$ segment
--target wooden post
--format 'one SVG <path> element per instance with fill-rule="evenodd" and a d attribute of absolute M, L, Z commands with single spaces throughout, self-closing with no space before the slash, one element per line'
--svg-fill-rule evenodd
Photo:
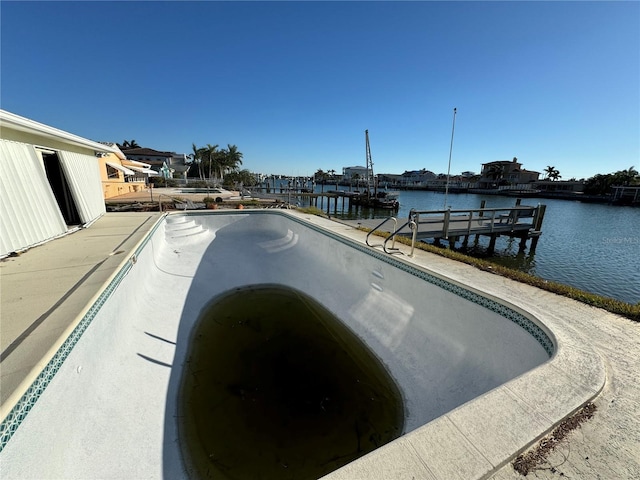
<path fill-rule="evenodd" d="M 516 201 L 515 206 L 520 206 L 521 204 L 522 199 L 521 198 L 517 198 Z"/>
<path fill-rule="evenodd" d="M 530 252 L 531 254 L 535 252 L 540 235 L 540 231 L 536 234 L 531 236 Z"/>
<path fill-rule="evenodd" d="M 533 221 L 533 230 L 540 233 L 546 209 L 546 205 L 542 204 L 539 204 L 537 208 L 536 214 L 535 217 Z"/>
<path fill-rule="evenodd" d="M 486 200 L 482 200 L 480 205 L 480 209 L 484 209 L 486 204 Z M 484 212 L 480 211 L 482 212 L 479 212 L 479 216 L 482 217 Z"/>
<path fill-rule="evenodd" d="M 487 250 L 489 254 L 492 254 L 494 251 L 495 247 L 496 239 L 498 235 L 496 234 L 491 234 L 490 239 L 489 245 Z"/>
<path fill-rule="evenodd" d="M 526 235 L 522 235 L 520 238 L 519 249 L 520 252 L 523 252 L 526 248 L 526 243 L 527 237 Z"/>

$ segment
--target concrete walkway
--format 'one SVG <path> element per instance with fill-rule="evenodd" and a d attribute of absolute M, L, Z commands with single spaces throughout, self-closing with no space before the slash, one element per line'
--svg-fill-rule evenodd
<path fill-rule="evenodd" d="M 592 307 L 422 251 L 409 259 L 407 247 L 400 245 L 404 260 L 495 297 L 503 298 L 552 324 L 553 331 L 580 348 L 594 350 L 601 357 L 606 370 L 606 384 L 594 400 L 597 410 L 594 417 L 568 436 L 543 464 L 529 474 L 529 478 L 618 479 L 640 478 L 640 386 L 636 378 L 640 368 L 640 324 Z M 105 285 L 161 215 L 157 213 L 108 213 L 88 228 L 32 249 L 18 256 L 0 262 L 2 288 L 0 325 L 2 354 L 0 388 L 2 394 L 1 419 L 56 350 Z M 367 235 L 349 225 L 304 215 L 318 225 L 362 243 Z M 461 456 L 449 464 L 447 477 L 427 469 L 428 477 L 465 479 L 467 457 Z M 488 458 L 489 445 L 483 444 L 481 429 L 477 440 L 470 448 L 474 456 Z M 494 479 L 521 478 L 508 463 L 491 474 Z M 364 470 L 347 470 L 334 478 L 368 478 L 360 475 Z M 396 472 L 404 470 L 396 458 L 389 458 L 388 468 Z M 562 397 L 571 386 L 560 386 L 556 396 Z M 383 464 L 374 476 L 383 478 Z M 434 444 L 430 448 L 444 448 Z"/>

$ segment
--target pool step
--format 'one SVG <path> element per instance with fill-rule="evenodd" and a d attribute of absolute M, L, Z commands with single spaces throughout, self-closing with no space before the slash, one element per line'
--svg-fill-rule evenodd
<path fill-rule="evenodd" d="M 194 218 L 183 215 L 172 215 L 167 217 L 166 222 L 167 225 L 178 226 L 178 225 L 191 224 L 195 223 Z"/>
<path fill-rule="evenodd" d="M 182 229 L 178 231 L 166 231 L 166 239 L 171 240 L 180 238 L 191 237 L 203 234 L 208 232 L 208 229 L 206 229 L 200 225 L 198 225 L 190 228 Z"/>
<path fill-rule="evenodd" d="M 208 229 L 202 226 L 196 219 L 178 216 L 172 218 L 168 218 L 165 230 L 165 237 L 169 240 L 182 239 L 204 234 L 208 232 Z"/>
<path fill-rule="evenodd" d="M 201 225 L 192 219 L 191 220 L 182 222 L 172 223 L 167 223 L 166 231 L 175 232 L 179 232 L 179 231 L 191 229 Z"/>

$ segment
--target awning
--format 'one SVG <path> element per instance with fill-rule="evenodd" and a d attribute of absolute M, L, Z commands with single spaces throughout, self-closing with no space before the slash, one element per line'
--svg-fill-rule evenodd
<path fill-rule="evenodd" d="M 148 168 L 144 168 L 132 166 L 130 166 L 131 169 L 141 173 L 149 174 L 147 175 L 152 176 L 157 176 L 160 174 L 159 173 L 155 171 Z"/>
<path fill-rule="evenodd" d="M 145 163 L 133 160 L 127 159 L 122 161 L 128 165 L 126 166 L 135 166 L 145 168 L 150 168 L 150 164 Z"/>
<path fill-rule="evenodd" d="M 126 175 L 134 175 L 137 174 L 133 171 L 119 164 L 112 162 L 105 162 L 105 163 L 113 168 L 122 172 Z"/>

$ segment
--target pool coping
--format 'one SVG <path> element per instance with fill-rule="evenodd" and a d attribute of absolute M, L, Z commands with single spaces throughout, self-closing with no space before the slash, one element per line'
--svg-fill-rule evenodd
<path fill-rule="evenodd" d="M 556 345 L 556 352 L 549 361 L 527 373 L 472 400 L 448 413 L 330 474 L 325 478 L 400 478 L 405 471 L 419 478 L 486 478 L 551 430 L 559 423 L 597 395 L 604 385 L 606 374 L 602 358 L 586 345 L 578 345 L 568 334 L 554 335 L 554 317 L 541 311 L 531 312 L 526 302 L 507 300 L 486 285 L 469 285 L 467 281 L 429 269 L 424 255 L 417 252 L 414 258 L 394 256 L 394 260 L 465 289 L 489 298 L 534 321 L 547 335 L 551 335 Z M 136 260 L 136 256 L 144 247 L 166 216 L 159 218 L 143 239 L 134 246 L 120 266 L 96 295 L 95 300 L 82 313 L 78 324 L 18 403 L 19 409 L 13 409 L 2 422 L 0 451 L 11 437 L 104 302 Z M 284 215 L 355 244 L 373 254 L 388 259 L 387 254 L 364 244 L 365 233 L 328 219 L 285 210 L 274 210 L 267 213 Z M 235 210 L 192 214 L 238 214 Z M 500 411 L 498 419 L 490 413 Z M 248 208 L 243 214 L 253 212 Z"/>

